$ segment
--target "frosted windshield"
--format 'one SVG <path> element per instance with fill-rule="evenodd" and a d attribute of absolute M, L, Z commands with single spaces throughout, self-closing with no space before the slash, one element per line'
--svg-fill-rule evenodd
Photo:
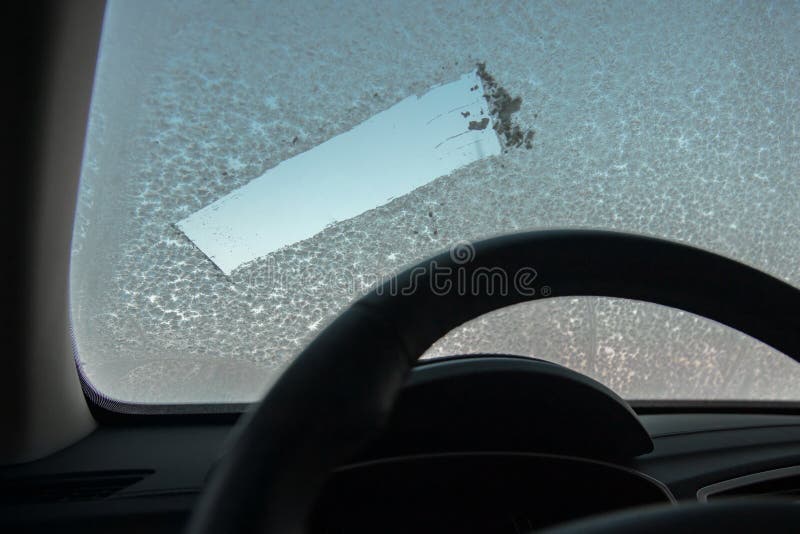
<path fill-rule="evenodd" d="M 79 364 L 84 377 L 100 394 L 125 402 L 162 404 L 247 402 L 257 399 L 274 373 L 354 298 L 381 277 L 460 242 L 524 229 L 585 227 L 637 232 L 684 242 L 738 259 L 796 285 L 800 284 L 800 72 L 800 3 L 651 2 L 491 3 L 477 1 L 331 2 L 151 2 L 110 1 L 104 24 L 75 225 L 72 272 L 72 317 Z M 504 310 L 465 326 L 433 347 L 427 356 L 500 349 L 560 362 L 601 380 L 629 399 L 800 399 L 800 374 L 794 361 L 715 323 L 655 306 L 607 299 L 555 299 Z M 451 107 L 428 96 L 438 91 L 460 105 Z M 378 170 L 383 160 L 399 171 L 389 178 Z"/>

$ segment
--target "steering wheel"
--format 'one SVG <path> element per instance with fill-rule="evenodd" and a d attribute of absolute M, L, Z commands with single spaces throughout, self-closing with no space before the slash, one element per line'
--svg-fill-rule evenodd
<path fill-rule="evenodd" d="M 454 247 L 397 275 L 354 303 L 316 337 L 284 371 L 260 403 L 244 415 L 231 444 L 200 497 L 189 523 L 190 534 L 269 532 L 285 534 L 304 532 L 316 498 L 330 472 L 353 458 L 380 430 L 411 367 L 431 344 L 462 323 L 499 308 L 548 296 L 605 296 L 640 300 L 677 308 L 717 321 L 751 336 L 800 361 L 800 290 L 752 268 L 703 250 L 655 238 L 611 232 L 578 230 L 518 233 Z M 719 507 L 705 506 L 689 518 L 693 525 L 714 524 L 719 518 Z M 663 513 L 683 519 L 684 508 L 677 506 Z M 645 515 L 636 528 L 647 529 L 654 525 Z"/>

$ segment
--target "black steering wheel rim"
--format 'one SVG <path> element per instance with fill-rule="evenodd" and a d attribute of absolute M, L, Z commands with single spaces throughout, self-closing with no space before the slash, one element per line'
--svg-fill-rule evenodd
<path fill-rule="evenodd" d="M 303 532 L 316 495 L 330 472 L 351 458 L 381 428 L 411 366 L 430 345 L 458 325 L 493 310 L 521 302 L 554 296 L 603 296 L 641 300 L 677 308 L 720 322 L 751 336 L 800 361 L 800 289 L 735 261 L 694 247 L 644 236 L 589 230 L 566 230 L 519 233 L 461 245 L 404 271 L 359 300 L 330 324 L 283 372 L 261 402 L 245 416 L 226 455 L 214 473 L 193 512 L 189 527 L 191 533 Z M 503 272 L 506 279 L 505 291 L 497 285 Z M 471 283 L 492 278 L 496 282 Z M 526 279 L 515 284 L 516 276 Z"/>

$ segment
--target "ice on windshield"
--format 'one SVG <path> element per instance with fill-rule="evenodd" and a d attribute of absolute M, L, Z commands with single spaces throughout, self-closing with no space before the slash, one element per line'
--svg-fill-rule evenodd
<path fill-rule="evenodd" d="M 633 231 L 693 244 L 745 262 L 800 286 L 800 156 L 800 4 L 676 2 L 548 3 L 422 2 L 151 2 L 109 2 L 96 78 L 73 244 L 72 317 L 81 371 L 101 393 L 126 401 L 151 403 L 234 402 L 256 400 L 269 378 L 358 294 L 385 275 L 461 241 L 527 229 L 585 227 Z M 655 306 L 608 299 L 556 299 L 502 310 L 463 327 L 432 348 L 428 355 L 503 349 L 555 361 L 589 374 L 629 398 L 704 398 L 797 399 L 800 374 L 794 361 L 710 321 Z M 294 195 L 282 206 L 276 243 L 221 271 L 179 223 L 262 179 L 404 102 L 456 81 L 481 68 L 481 88 L 508 104 L 486 132 L 497 136 L 503 150 L 424 176 L 402 176 L 406 183 L 393 198 L 371 199 L 344 214 L 321 215 L 314 225 L 290 236 L 287 231 L 307 219 Z M 351 162 L 364 154 L 340 154 Z"/>

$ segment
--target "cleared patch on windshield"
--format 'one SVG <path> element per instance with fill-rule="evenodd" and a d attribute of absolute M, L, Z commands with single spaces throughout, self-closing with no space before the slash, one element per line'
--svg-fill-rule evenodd
<path fill-rule="evenodd" d="M 347 220 L 385 204 L 457 169 L 486 157 L 501 154 L 501 146 L 496 132 L 506 131 L 492 126 L 492 117 L 485 114 L 486 103 L 497 101 L 495 86 L 487 95 L 482 88 L 479 71 L 473 71 L 450 83 L 434 87 L 422 96 L 411 96 L 375 115 L 351 130 L 335 137 L 270 169 L 260 177 L 180 221 L 176 225 L 207 257 L 227 275 L 241 265 L 313 236 L 336 222 Z M 507 122 L 509 112 L 502 111 L 493 115 Z"/>

